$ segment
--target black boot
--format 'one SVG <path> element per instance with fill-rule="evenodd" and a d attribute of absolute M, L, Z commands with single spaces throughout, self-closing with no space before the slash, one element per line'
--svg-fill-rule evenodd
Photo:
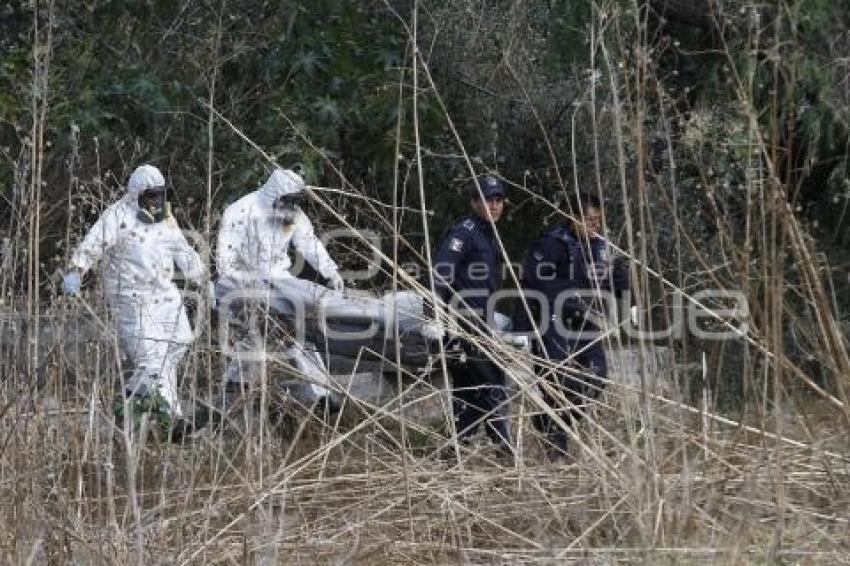
<path fill-rule="evenodd" d="M 249 401 L 250 397 L 250 387 L 246 384 L 228 381 L 221 390 L 205 408 L 204 425 L 208 424 L 215 429 L 220 426 L 227 420 L 234 417 L 236 412 L 241 408 L 244 409 Z"/>
<path fill-rule="evenodd" d="M 549 460 L 553 463 L 564 463 L 571 460 L 571 456 L 569 450 L 569 437 L 568 433 L 562 430 L 551 431 L 548 436 L 546 450 Z"/>
<path fill-rule="evenodd" d="M 339 413 L 341 406 L 330 392 L 329 393 L 319 396 L 313 404 L 313 413 L 323 421 L 329 422 L 335 414 Z"/>
<path fill-rule="evenodd" d="M 197 411 L 194 420 L 194 422 L 181 416 L 182 417 L 173 417 L 171 421 L 171 428 L 169 434 L 169 440 L 174 443 L 180 443 L 191 434 L 197 430 L 204 427 L 206 423 L 204 423 L 200 426 L 197 426 L 200 424 L 197 419 Z"/>

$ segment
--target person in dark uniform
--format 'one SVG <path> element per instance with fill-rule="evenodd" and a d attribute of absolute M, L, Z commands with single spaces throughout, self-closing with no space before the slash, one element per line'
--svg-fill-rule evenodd
<path fill-rule="evenodd" d="M 535 342 L 534 353 L 546 361 L 536 365 L 536 373 L 542 381 L 541 394 L 546 403 L 572 428 L 581 419 L 589 403 L 601 394 L 608 373 L 603 339 L 592 315 L 605 314 L 606 308 L 618 307 L 623 296 L 630 288 L 627 263 L 612 260 L 610 246 L 602 234 L 602 205 L 594 195 L 581 194 L 571 202 L 571 212 L 576 221 L 568 221 L 551 229 L 533 244 L 523 267 L 521 284 L 523 289 L 541 293 L 548 305 L 549 320 L 543 325 L 539 305 L 529 300 L 526 305 L 518 305 L 515 318 L 517 331 L 533 331 L 535 324 L 542 338 Z M 545 434 L 555 455 L 566 455 L 569 435 L 549 414 L 542 412 L 533 418 L 535 427 Z M 604 301 L 603 296 L 613 296 L 614 301 Z"/>
<path fill-rule="evenodd" d="M 501 287 L 501 259 L 495 238 L 494 224 L 500 219 L 504 205 L 504 186 L 498 179 L 492 176 L 484 175 L 476 178 L 469 191 L 471 213 L 463 217 L 446 232 L 432 259 L 436 294 L 443 303 L 451 306 L 450 310 L 461 315 L 457 319 L 461 330 L 475 337 L 484 329 L 488 332 L 486 311 L 488 298 Z M 453 407 L 457 432 L 462 441 L 471 437 L 482 422 L 490 439 L 510 454 L 511 437 L 506 417 L 507 397 L 504 372 L 468 339 L 459 338 L 463 355 L 449 361 L 448 367 L 453 383 Z M 426 338 L 437 340 L 444 335 L 443 325 L 436 321 L 424 325 L 420 331 Z"/>

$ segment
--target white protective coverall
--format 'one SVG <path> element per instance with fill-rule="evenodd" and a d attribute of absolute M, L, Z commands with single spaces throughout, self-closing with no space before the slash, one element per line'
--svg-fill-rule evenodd
<path fill-rule="evenodd" d="M 166 185 L 161 172 L 151 165 L 142 165 L 133 172 L 128 183 L 126 195 L 104 212 L 72 255 L 71 266 L 83 274 L 102 258 L 102 274 L 104 289 L 110 310 L 117 323 L 119 344 L 134 365 L 134 373 L 125 388 L 127 393 L 142 395 L 157 392 L 168 402 L 172 415 L 182 416 L 177 390 L 177 368 L 194 338 L 179 290 L 173 282 L 174 266 L 178 266 L 185 277 L 202 286 L 206 271 L 199 256 L 190 246 L 173 217 L 151 225 L 139 219 L 137 197 L 144 189 Z"/>
<path fill-rule="evenodd" d="M 292 265 L 288 252 L 291 243 L 317 272 L 330 281 L 341 281 L 338 266 L 330 257 L 307 216 L 300 210 L 293 224 L 285 226 L 275 214 L 274 203 L 281 196 L 305 191 L 304 180 L 291 170 L 276 169 L 263 186 L 227 207 L 221 220 L 216 255 L 219 278 L 215 287 L 219 305 L 225 307 L 235 297 L 242 299 L 255 298 L 255 303 L 268 305 L 271 311 L 296 316 L 296 324 L 304 324 L 297 316 L 309 310 L 326 295 L 343 296 L 318 284 L 293 276 L 289 270 Z M 328 373 L 313 343 L 297 341 L 283 353 L 308 381 L 314 394 L 318 397 L 327 395 Z M 255 382 L 261 374 L 265 351 L 247 351 L 259 346 L 236 345 L 236 353 L 223 374 L 225 382 L 244 384 Z M 293 313 L 292 301 L 299 303 Z"/>

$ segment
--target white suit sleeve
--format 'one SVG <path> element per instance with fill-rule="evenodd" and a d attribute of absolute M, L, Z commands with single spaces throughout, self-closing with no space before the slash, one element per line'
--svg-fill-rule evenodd
<path fill-rule="evenodd" d="M 72 254 L 70 266 L 78 269 L 81 273 L 85 273 L 95 265 L 103 256 L 104 252 L 115 244 L 118 238 L 119 225 L 116 208 L 109 207 L 98 219 Z"/>
<path fill-rule="evenodd" d="M 329 279 L 338 272 L 338 266 L 331 258 L 321 241 L 315 234 L 312 224 L 308 218 L 302 213 L 299 217 L 296 223 L 292 240 L 295 247 L 304 257 L 309 264 L 325 278 Z"/>
<path fill-rule="evenodd" d="M 191 247 L 180 229 L 175 222 L 171 227 L 173 231 L 173 246 L 172 250 L 174 263 L 180 270 L 186 278 L 192 281 L 200 287 L 203 285 L 207 270 L 198 253 Z"/>

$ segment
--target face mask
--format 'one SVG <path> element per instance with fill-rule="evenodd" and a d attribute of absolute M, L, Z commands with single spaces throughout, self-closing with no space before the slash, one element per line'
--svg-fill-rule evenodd
<path fill-rule="evenodd" d="M 160 222 L 170 217 L 170 204 L 166 200 L 166 192 L 164 188 L 159 187 L 154 189 L 148 189 L 139 194 L 137 201 L 139 208 L 138 218 L 145 223 L 152 224 Z"/>
<path fill-rule="evenodd" d="M 300 205 L 303 201 L 303 193 L 299 193 L 284 195 L 278 198 L 273 205 L 274 215 L 284 226 L 291 226 L 296 222 L 298 215 L 301 211 Z"/>

